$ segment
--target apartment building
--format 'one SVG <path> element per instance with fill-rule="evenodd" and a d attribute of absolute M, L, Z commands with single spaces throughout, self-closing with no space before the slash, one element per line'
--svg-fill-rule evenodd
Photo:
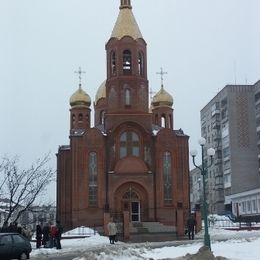
<path fill-rule="evenodd" d="M 252 85 L 226 85 L 201 111 L 201 134 L 207 141 L 205 147 L 205 151 L 212 146 L 216 152 L 214 159 L 214 164 L 208 169 L 207 180 L 207 197 L 210 213 L 222 214 L 232 210 L 233 203 L 233 212 L 235 207 L 233 199 L 234 197 L 238 198 L 240 193 L 244 195 L 253 190 L 259 191 L 260 185 L 259 163 L 260 157 L 260 81 Z M 203 158 L 207 164 L 207 158 Z M 259 203 L 259 211 L 260 209 L 260 201 Z"/>

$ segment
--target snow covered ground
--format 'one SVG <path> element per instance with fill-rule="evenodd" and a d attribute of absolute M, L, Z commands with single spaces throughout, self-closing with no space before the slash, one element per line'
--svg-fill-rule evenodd
<path fill-rule="evenodd" d="M 144 243 L 138 244 L 118 242 L 116 245 L 110 245 L 107 237 L 101 236 L 97 234 L 87 238 L 75 239 L 66 239 L 62 240 L 62 250 L 51 249 L 33 249 L 31 254 L 33 260 L 41 256 L 48 256 L 50 260 L 52 255 L 61 256 L 73 251 L 77 251 L 79 257 L 75 257 L 74 260 L 85 260 L 89 259 L 106 260 L 124 260 L 153 259 L 155 260 L 169 258 L 175 258 L 184 256 L 188 253 L 192 254 L 196 253 L 203 244 L 203 232 L 196 235 L 196 239 L 190 243 L 189 241 L 184 241 L 183 245 L 173 246 L 173 242 L 162 242 Z M 256 231 L 230 231 L 219 228 L 209 228 L 212 251 L 215 256 L 223 256 L 233 260 L 260 260 L 260 230 Z M 35 248 L 35 242 L 32 246 Z M 89 258 L 91 254 L 93 258 Z"/>

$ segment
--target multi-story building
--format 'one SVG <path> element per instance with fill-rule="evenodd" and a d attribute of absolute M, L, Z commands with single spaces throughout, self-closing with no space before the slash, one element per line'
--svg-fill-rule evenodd
<path fill-rule="evenodd" d="M 209 210 L 213 213 L 222 214 L 227 211 L 231 211 L 232 201 L 230 196 L 241 193 L 247 192 L 260 187 L 260 180 L 258 160 L 260 149 L 260 86 L 258 81 L 255 85 L 226 85 L 201 111 L 201 134 L 207 141 L 205 148 L 213 147 L 216 152 L 213 165 L 208 170 L 208 196 Z"/>

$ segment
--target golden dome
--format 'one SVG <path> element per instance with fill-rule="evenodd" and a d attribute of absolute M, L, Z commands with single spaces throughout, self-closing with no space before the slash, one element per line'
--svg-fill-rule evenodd
<path fill-rule="evenodd" d="M 120 11 L 116 22 L 111 35 L 111 38 L 115 37 L 119 40 L 125 36 L 129 36 L 133 38 L 135 40 L 139 38 L 143 38 L 141 32 L 133 14 L 132 9 L 130 2 L 125 5 L 121 5 L 120 7 Z"/>
<path fill-rule="evenodd" d="M 91 99 L 89 95 L 83 90 L 82 89 L 80 84 L 79 87 L 77 91 L 71 96 L 70 100 L 70 104 L 72 107 L 75 106 L 85 106 L 89 107 L 91 104 Z"/>
<path fill-rule="evenodd" d="M 173 98 L 164 88 L 162 84 L 160 91 L 153 97 L 152 104 L 153 107 L 166 106 L 172 107 L 173 103 Z"/>
<path fill-rule="evenodd" d="M 98 89 L 95 97 L 95 104 L 97 103 L 99 99 L 104 98 L 106 98 L 106 79 L 105 82 L 104 80 Z"/>

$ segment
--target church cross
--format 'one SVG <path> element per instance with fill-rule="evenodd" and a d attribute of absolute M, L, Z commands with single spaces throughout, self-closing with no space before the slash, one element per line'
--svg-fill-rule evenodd
<path fill-rule="evenodd" d="M 156 73 L 157 75 L 158 73 L 161 77 L 161 86 L 163 86 L 163 75 L 168 73 L 166 72 L 164 72 L 162 67 L 161 66 L 161 71 Z"/>
<path fill-rule="evenodd" d="M 81 85 L 81 78 L 82 80 L 81 74 L 86 73 L 86 72 L 81 70 L 81 67 L 79 67 L 79 70 L 74 72 L 74 73 L 79 74 L 79 85 Z"/>

